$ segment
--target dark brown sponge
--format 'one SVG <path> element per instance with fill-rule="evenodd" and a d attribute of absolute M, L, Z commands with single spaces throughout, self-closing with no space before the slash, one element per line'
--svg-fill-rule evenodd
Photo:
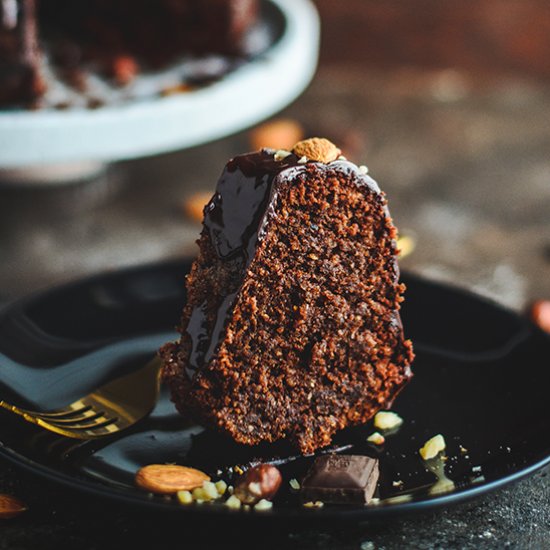
<path fill-rule="evenodd" d="M 404 287 L 398 281 L 396 232 L 388 213 L 385 197 L 374 181 L 351 163 L 341 159 L 330 163 L 304 162 L 293 155 L 274 161 L 274 151 L 265 150 L 233 159 L 225 169 L 213 199 L 205 209 L 205 223 L 198 243 L 200 252 L 187 279 L 188 301 L 182 316 L 180 342 L 168 344 L 160 351 L 165 363 L 162 377 L 171 386 L 172 398 L 180 412 L 224 432 L 245 445 L 287 439 L 305 454 L 330 444 L 334 434 L 341 429 L 366 422 L 381 408 L 387 408 L 411 376 L 412 346 L 404 337 L 399 312 Z M 264 198 L 259 191 L 248 205 L 246 190 L 257 189 L 265 182 Z M 244 198 L 240 207 L 249 214 L 245 221 L 236 208 L 238 197 Z M 234 230 L 242 221 L 243 231 Z"/>

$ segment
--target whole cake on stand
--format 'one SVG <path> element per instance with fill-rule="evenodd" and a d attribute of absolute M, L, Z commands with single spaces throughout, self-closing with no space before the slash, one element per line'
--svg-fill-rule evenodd
<path fill-rule="evenodd" d="M 212 141 L 252 125 L 278 111 L 297 97 L 311 80 L 317 65 L 319 34 L 319 15 L 310 0 L 185 0 L 172 2 L 128 1 L 115 2 L 98 0 L 86 4 L 71 2 L 66 14 L 56 19 L 52 6 L 64 4 L 63 0 L 44 0 L 37 11 L 33 0 L 3 0 L 0 39 L 1 75 L 27 75 L 9 88 L 16 93 L 26 90 L 27 98 L 45 98 L 58 92 L 58 80 L 41 80 L 40 71 L 48 72 L 49 63 L 43 64 L 42 44 L 60 44 L 62 63 L 69 63 L 71 50 L 85 66 L 94 58 L 97 71 L 86 82 L 104 89 L 109 58 L 104 53 L 112 49 L 119 58 L 137 59 L 138 69 L 131 83 L 121 90 L 139 90 L 136 96 L 120 95 L 115 85 L 107 89 L 116 99 L 92 110 L 84 104 L 61 109 L 52 107 L 31 110 L 11 107 L 0 111 L 0 181 L 4 169 L 17 182 L 39 180 L 54 164 L 56 172 L 77 173 L 82 161 L 88 174 L 92 162 L 96 173 L 102 163 L 135 158 L 181 149 Z M 183 54 L 182 63 L 195 71 L 206 62 L 210 63 L 207 75 L 213 75 L 222 62 L 223 77 L 181 89 L 181 93 L 158 94 L 158 85 L 164 86 L 167 79 L 181 76 L 182 66 L 171 59 L 170 48 Z M 161 31 L 165 27 L 172 30 L 178 19 L 173 13 L 176 5 L 181 11 L 181 24 L 185 26 L 185 13 L 193 15 L 196 33 L 175 45 Z M 99 24 L 101 32 L 111 28 L 110 17 L 125 10 L 133 14 L 112 32 L 106 32 L 95 48 L 91 46 L 91 36 Z M 150 55 L 142 57 L 140 37 L 144 31 L 139 23 L 148 14 L 155 23 L 143 27 L 151 30 Z M 257 42 L 258 37 L 269 38 L 264 48 L 252 56 L 247 52 L 249 41 Z M 206 35 L 216 35 L 211 47 L 217 54 L 204 56 Z M 102 10 L 111 15 L 101 20 Z M 234 60 L 227 71 L 226 59 Z M 75 33 L 83 38 L 77 44 Z M 168 68 L 156 69 L 165 62 Z"/>

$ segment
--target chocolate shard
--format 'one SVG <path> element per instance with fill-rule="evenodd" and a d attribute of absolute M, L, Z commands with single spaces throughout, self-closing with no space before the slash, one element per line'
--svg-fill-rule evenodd
<path fill-rule="evenodd" d="M 318 501 L 326 503 L 368 503 L 375 492 L 379 475 L 379 467 L 378 460 L 367 456 L 357 455 L 344 455 L 330 454 L 316 458 L 311 468 L 302 483 L 301 497 L 303 502 Z"/>

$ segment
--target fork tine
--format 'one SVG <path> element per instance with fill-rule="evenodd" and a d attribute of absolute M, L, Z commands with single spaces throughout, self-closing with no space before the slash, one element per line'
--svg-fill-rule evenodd
<path fill-rule="evenodd" d="M 70 408 L 70 406 L 56 410 L 44 412 L 39 412 L 27 411 L 41 417 L 45 419 L 57 419 L 74 417 L 78 415 L 86 415 L 91 408 L 90 406 L 83 406 L 79 408 Z"/>
<path fill-rule="evenodd" d="M 128 375 L 117 378 L 67 406 L 62 408 L 43 412 L 21 409 L 0 399 L 0 408 L 6 409 L 43 428 L 68 437 L 86 440 L 112 434 L 129 427 L 149 413 L 154 406 L 158 395 L 160 384 L 159 374 L 161 365 L 159 357 L 155 358 L 140 369 Z"/>
<path fill-rule="evenodd" d="M 66 427 L 66 429 L 73 431 L 78 431 L 93 430 L 103 428 L 117 422 L 118 418 L 109 418 L 99 414 L 99 417 L 90 423 L 86 423 L 74 425 L 52 424 L 61 427 Z"/>
<path fill-rule="evenodd" d="M 46 422 L 39 418 L 27 418 L 27 420 L 40 426 L 48 430 L 64 436 L 75 439 L 87 440 L 101 437 L 118 432 L 119 430 L 114 419 L 99 426 L 95 425 L 91 428 L 84 429 L 84 428 L 79 429 L 64 427 Z"/>
<path fill-rule="evenodd" d="M 79 416 L 66 416 L 60 417 L 56 416 L 50 417 L 39 414 L 35 416 L 55 425 L 65 426 L 69 427 L 74 426 L 76 427 L 84 422 L 90 423 L 90 421 L 99 419 L 104 416 L 105 411 L 95 411 L 91 409 L 88 409 L 86 414 Z"/>

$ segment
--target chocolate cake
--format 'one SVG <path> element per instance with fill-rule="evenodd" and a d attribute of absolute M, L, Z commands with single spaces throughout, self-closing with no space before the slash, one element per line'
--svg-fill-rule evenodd
<path fill-rule="evenodd" d="M 245 41 L 246 33 L 256 21 L 259 0 L 40 0 L 0 0 L 0 105 L 28 105 L 41 96 L 45 88 L 40 76 L 41 63 L 47 63 L 62 75 L 70 74 L 75 82 L 74 73 L 84 64 L 92 65 L 99 72 L 112 77 L 119 83 L 127 83 L 129 74 L 134 72 L 134 67 L 158 68 L 183 55 L 217 53 L 229 56 L 240 56 L 246 53 Z"/>
<path fill-rule="evenodd" d="M 365 171 L 340 156 L 340 151 L 327 140 L 315 138 L 298 143 L 291 153 L 266 149 L 236 157 L 227 164 L 211 201 L 205 206 L 198 256 L 187 279 L 188 301 L 182 314 L 179 342 L 166 344 L 160 351 L 164 361 L 163 378 L 171 388 L 172 399 L 180 412 L 231 436 L 237 442 L 251 445 L 285 439 L 305 454 L 330 444 L 334 433 L 346 427 L 366 423 L 380 408 L 387 408 L 411 376 L 412 344 L 404 338 L 399 312 L 404 288 L 399 282 L 395 228 L 388 213 L 385 196 Z"/>

